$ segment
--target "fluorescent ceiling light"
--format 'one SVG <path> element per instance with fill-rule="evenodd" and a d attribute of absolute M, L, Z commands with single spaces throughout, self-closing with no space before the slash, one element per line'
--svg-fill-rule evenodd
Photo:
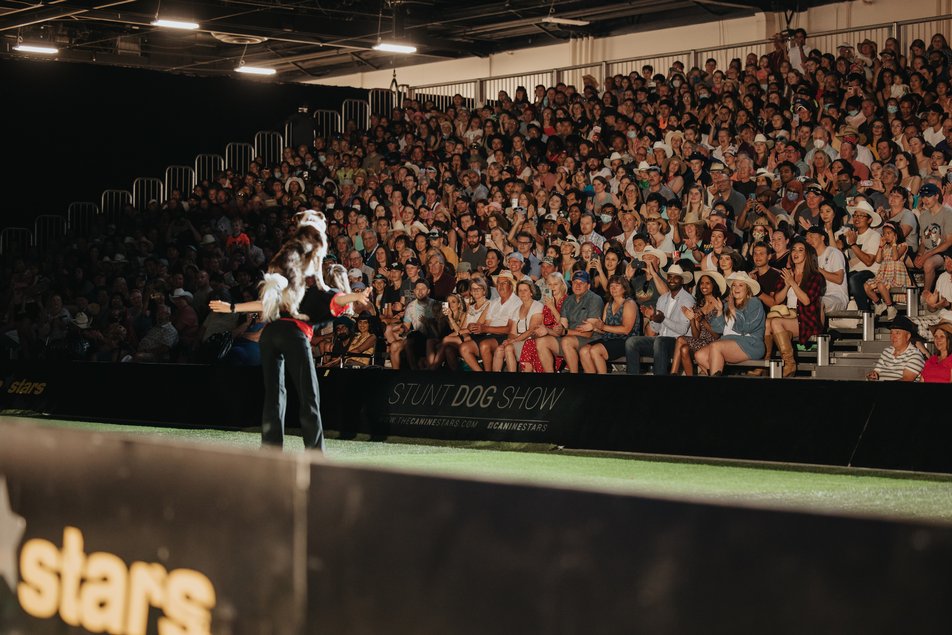
<path fill-rule="evenodd" d="M 19 44 L 12 49 L 19 52 L 45 54 L 56 54 L 59 52 L 57 48 L 53 47 L 23 44 Z"/>
<path fill-rule="evenodd" d="M 416 46 L 382 42 L 374 46 L 373 49 L 379 51 L 396 53 L 409 54 L 415 53 L 417 50 Z"/>
<path fill-rule="evenodd" d="M 176 29 L 191 30 L 197 30 L 200 26 L 198 23 L 187 21 L 163 19 L 156 19 L 151 22 L 152 26 Z"/>
<path fill-rule="evenodd" d="M 591 21 L 577 19 L 563 18 L 552 16 L 547 16 L 541 21 L 544 23 L 564 25 L 575 26 L 588 26 Z"/>
<path fill-rule="evenodd" d="M 259 75 L 274 75 L 277 73 L 276 69 L 243 65 L 241 65 L 235 68 L 236 72 Z"/>

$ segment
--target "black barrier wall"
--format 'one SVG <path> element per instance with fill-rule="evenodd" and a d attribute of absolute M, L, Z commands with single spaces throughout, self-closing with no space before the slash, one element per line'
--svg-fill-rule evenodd
<path fill-rule="evenodd" d="M 949 389 L 942 385 L 872 382 L 679 377 L 448 373 L 334 369 L 320 374 L 324 426 L 349 437 L 362 432 L 378 439 L 393 435 L 448 440 L 483 440 L 538 443 L 575 448 L 952 473 L 952 428 L 944 411 Z M 241 428 L 259 426 L 263 390 L 259 369 L 218 366 L 128 364 L 57 364 L 23 365 L 8 363 L 0 367 L 0 410 L 24 410 L 58 417 L 123 422 Z M 292 396 L 287 421 L 294 423 L 296 409 Z"/>
<path fill-rule="evenodd" d="M 304 536 L 294 534 L 295 523 L 303 524 L 306 499 L 292 460 L 272 450 L 241 454 L 225 450 L 199 449 L 72 430 L 0 424 L 0 635 L 106 632 L 122 635 L 157 633 L 258 635 L 265 633 L 292 635 L 301 633 Z"/>
<path fill-rule="evenodd" d="M 127 634 L 332 634 L 639 633 L 946 633 L 952 616 L 952 527 L 705 505 L 611 494 L 450 479 L 336 466 L 308 452 L 291 457 L 272 451 L 219 450 L 206 445 L 189 446 L 0 420 L 0 635 L 105 632 Z"/>

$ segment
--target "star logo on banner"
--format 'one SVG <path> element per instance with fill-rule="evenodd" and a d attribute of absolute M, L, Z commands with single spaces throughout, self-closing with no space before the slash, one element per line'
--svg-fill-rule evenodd
<path fill-rule="evenodd" d="M 26 522 L 24 518 L 16 514 L 11 508 L 5 479 L 0 476 L 0 575 L 7 583 L 12 592 L 16 592 L 19 577 L 17 559 L 17 550 L 26 527 Z"/>

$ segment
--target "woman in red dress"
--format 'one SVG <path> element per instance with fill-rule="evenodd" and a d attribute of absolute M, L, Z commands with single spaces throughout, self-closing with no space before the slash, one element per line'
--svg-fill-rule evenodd
<path fill-rule="evenodd" d="M 560 320 L 562 307 L 567 295 L 567 286 L 561 273 L 553 272 L 545 280 L 549 293 L 543 293 L 543 323 L 532 337 L 525 342 L 519 361 L 521 370 L 525 372 L 555 372 L 561 368 L 564 362 L 564 357 L 556 356 L 554 360 L 554 368 L 544 368 L 539 356 L 536 341 L 540 337 L 556 336 L 561 333 Z"/>
<path fill-rule="evenodd" d="M 952 355 L 950 355 L 950 338 L 952 338 L 952 323 L 943 321 L 931 327 L 934 336 L 935 354 L 928 358 L 921 373 L 922 381 L 929 383 L 952 383 Z"/>

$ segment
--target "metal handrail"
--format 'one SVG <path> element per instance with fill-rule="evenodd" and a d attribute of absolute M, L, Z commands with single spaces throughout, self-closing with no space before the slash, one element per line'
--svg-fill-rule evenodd
<path fill-rule="evenodd" d="M 525 77 L 553 72 L 555 77 L 564 72 L 600 65 L 615 65 L 678 56 L 688 56 L 685 64 L 689 71 L 692 66 L 700 66 L 702 59 L 722 51 L 738 48 L 766 46 L 773 43 L 772 37 L 758 40 L 734 43 L 697 49 L 668 52 L 659 52 L 631 57 L 596 61 L 586 64 L 579 64 L 571 66 L 534 70 L 511 74 L 463 79 L 451 82 L 423 84 L 410 87 L 411 93 L 445 87 L 459 86 L 476 82 L 477 87 L 475 92 L 477 96 L 484 95 L 483 86 L 485 82 Z M 892 37 L 899 37 L 901 28 L 909 26 L 924 26 L 928 24 L 938 24 L 946 20 L 952 20 L 952 13 L 931 17 L 927 20 L 913 19 L 880 23 L 809 33 L 808 38 L 817 38 L 848 34 L 879 29 L 889 29 Z"/>

